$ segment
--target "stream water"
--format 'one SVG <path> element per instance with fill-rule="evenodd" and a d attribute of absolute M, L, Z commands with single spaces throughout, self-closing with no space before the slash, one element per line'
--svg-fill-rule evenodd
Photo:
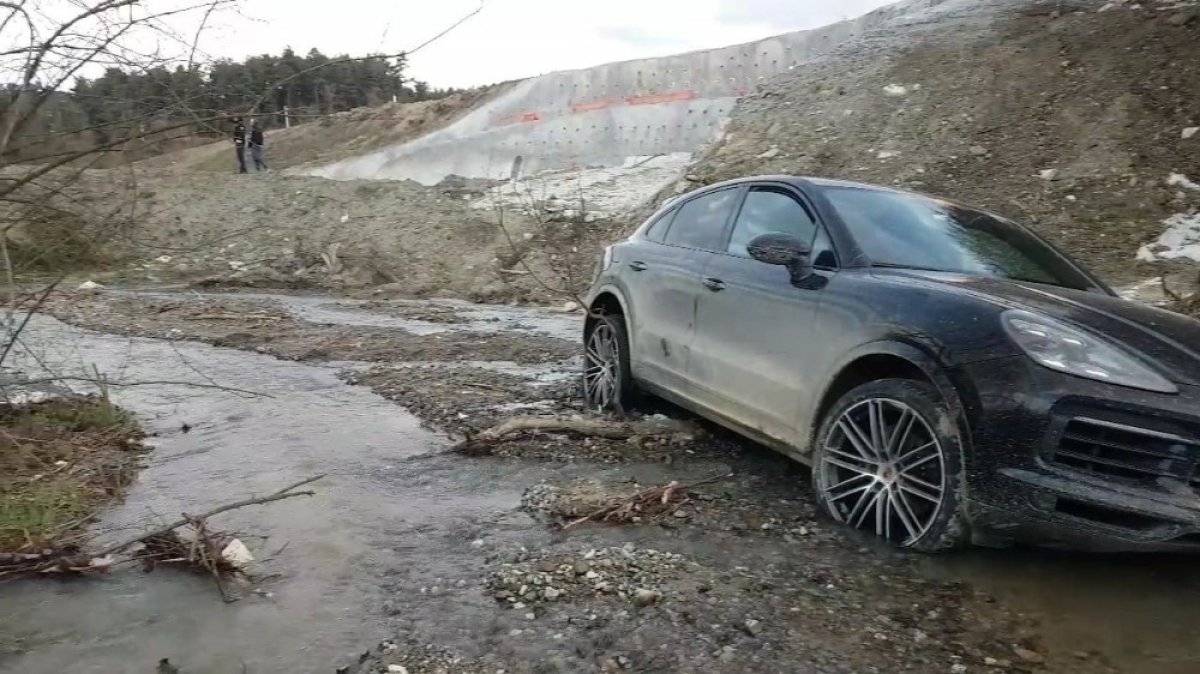
<path fill-rule="evenodd" d="M 561 469 L 520 462 L 464 462 L 440 457 L 447 440 L 420 429 L 416 418 L 367 390 L 342 384 L 333 368 L 281 361 L 263 355 L 188 343 L 114 337 L 72 328 L 49 318 L 37 318 L 26 334 L 25 366 L 35 357 L 60 371 L 100 371 L 123 382 L 177 382 L 116 388 L 112 395 L 158 433 L 157 447 L 124 504 L 105 515 L 100 530 L 148 524 L 276 488 L 321 473 L 316 496 L 237 511 L 222 517 L 218 526 L 268 538 L 247 540 L 279 578 L 262 586 L 271 596 L 252 595 L 233 605 L 222 604 L 210 579 L 167 571 L 114 573 L 86 581 L 12 583 L 0 587 L 0 670 L 18 672 L 147 672 L 164 656 L 193 673 L 330 671 L 404 624 L 422 620 L 419 612 L 396 619 L 387 591 L 438 571 L 439 581 L 464 590 L 426 610 L 451 612 L 463 644 L 490 621 L 490 602 L 480 594 L 479 536 L 511 536 L 536 544 L 540 528 L 513 512 L 524 487 Z M 930 577 L 964 580 L 1044 619 L 1044 634 L 1064 648 L 1101 652 L 1124 671 L 1181 674 L 1200 671 L 1200 575 L 1193 557 L 1115 558 L 982 550 L 915 562 Z M 278 298 L 298 312 L 322 312 L 321 321 L 360 324 L 371 319 L 350 305 L 338 310 L 307 299 Z M 516 324 L 519 309 L 475 310 Z M 213 382 L 262 394 L 250 396 L 205 387 Z M 544 331 L 566 330 L 549 319 Z"/>
<path fill-rule="evenodd" d="M 420 429 L 415 418 L 370 392 L 340 383 L 334 370 L 279 361 L 260 355 L 197 345 L 101 336 L 43 318 L 34 324 L 25 339 L 53 366 L 67 371 L 96 368 L 119 381 L 213 382 L 262 393 L 257 398 L 183 385 L 124 387 L 112 391 L 117 402 L 137 412 L 159 436 L 158 447 L 124 505 L 108 514 L 100 528 L 170 519 L 253 494 L 265 494 L 312 475 L 327 475 L 316 486 L 317 496 L 237 511 L 221 518 L 220 527 L 271 536 L 257 547 L 268 553 L 283 547 L 269 566 L 284 579 L 264 586 L 274 595 L 223 605 L 211 580 L 172 572 L 116 573 L 87 582 L 10 584 L 0 591 L 0 631 L 28 651 L 0 665 L 27 672 L 91 672 L 146 671 L 163 656 L 190 664 L 189 671 L 238 672 L 244 662 L 250 671 L 330 671 L 348 652 L 384 635 L 379 605 L 379 572 L 398 563 L 383 534 L 418 510 L 438 508 L 443 495 L 424 498 L 411 492 L 399 499 L 380 478 L 405 458 L 442 449 L 445 442 Z M 494 506 L 485 492 L 471 496 L 484 509 Z"/>

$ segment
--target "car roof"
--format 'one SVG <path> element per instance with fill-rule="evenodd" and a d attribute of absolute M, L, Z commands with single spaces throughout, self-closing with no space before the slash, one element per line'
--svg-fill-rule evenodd
<path fill-rule="evenodd" d="M 753 182 L 781 182 L 802 185 L 806 184 L 818 187 L 832 187 L 851 188 L 900 193 L 911 193 L 904 190 L 874 184 L 818 177 L 780 174 L 771 174 L 740 177 L 705 186 L 699 189 L 707 190 Z"/>

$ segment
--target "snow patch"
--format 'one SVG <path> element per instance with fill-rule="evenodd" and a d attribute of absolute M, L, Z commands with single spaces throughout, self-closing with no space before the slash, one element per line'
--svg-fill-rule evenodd
<path fill-rule="evenodd" d="M 1191 180 L 1185 175 L 1177 173 L 1173 173 L 1166 179 L 1166 184 L 1169 186 L 1177 186 L 1182 188 L 1200 191 L 1200 184 L 1197 183 Z"/>
<path fill-rule="evenodd" d="M 1200 263 L 1200 212 L 1190 214 L 1177 214 L 1163 221 L 1167 228 L 1156 241 L 1141 247 L 1136 255 L 1138 260 L 1150 262 L 1161 260 L 1190 259 Z"/>

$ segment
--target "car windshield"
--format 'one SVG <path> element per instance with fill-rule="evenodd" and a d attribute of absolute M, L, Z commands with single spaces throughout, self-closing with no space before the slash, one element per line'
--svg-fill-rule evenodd
<path fill-rule="evenodd" d="M 856 240 L 875 266 L 941 271 L 1049 284 L 1083 290 L 1095 289 L 1095 283 L 1041 241 L 1019 226 L 987 213 L 937 199 L 911 194 L 851 187 L 833 187 L 825 190 L 826 195 Z"/>

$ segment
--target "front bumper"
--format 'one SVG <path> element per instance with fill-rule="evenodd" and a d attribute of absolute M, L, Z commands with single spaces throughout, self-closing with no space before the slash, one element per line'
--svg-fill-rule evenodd
<path fill-rule="evenodd" d="M 971 428 L 971 448 L 966 459 L 969 516 L 974 530 L 981 533 L 980 542 L 1035 541 L 1042 544 L 1101 550 L 1200 550 L 1200 387 L 1180 387 L 1180 394 L 1158 394 L 1104 384 L 1047 370 L 1022 356 L 967 365 L 960 380 L 972 383 L 973 389 L 964 396 Z"/>

